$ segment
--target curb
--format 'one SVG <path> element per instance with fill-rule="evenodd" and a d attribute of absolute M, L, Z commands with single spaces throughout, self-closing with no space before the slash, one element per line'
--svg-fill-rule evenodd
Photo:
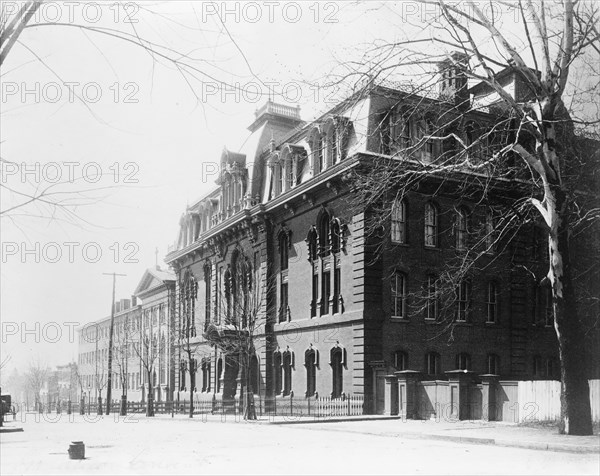
<path fill-rule="evenodd" d="M 600 446 L 593 447 L 587 446 L 581 446 L 568 444 L 537 442 L 511 441 L 509 440 L 496 440 L 494 445 L 506 447 L 514 447 L 526 449 L 540 450 L 564 452 L 579 453 L 594 453 L 596 454 L 600 452 Z"/>
<path fill-rule="evenodd" d="M 260 422 L 273 425 L 286 425 L 301 424 L 324 423 L 335 423 L 348 422 L 367 421 L 390 420 L 398 420 L 402 417 L 394 416 L 378 416 L 376 417 L 359 417 L 351 419 L 345 418 L 313 418 L 306 420 L 292 420 L 274 421 Z"/>
<path fill-rule="evenodd" d="M 533 441 L 525 441 L 477 437 L 449 435 L 431 433 L 409 432 L 380 432 L 349 430 L 333 430 L 336 431 L 348 431 L 354 433 L 358 433 L 375 436 L 444 441 L 456 443 L 469 444 L 492 445 L 503 447 L 509 447 L 536 450 L 577 453 L 585 453 L 596 454 L 600 453 L 600 445 L 596 446 L 568 444 L 560 443 L 552 443 Z M 346 418 L 342 419 L 313 420 L 307 421 L 295 421 L 263 422 L 267 424 L 288 425 L 293 424 L 339 422 L 382 420 L 397 420 L 402 418 L 396 416 L 388 417 L 363 418 L 352 420 Z"/>

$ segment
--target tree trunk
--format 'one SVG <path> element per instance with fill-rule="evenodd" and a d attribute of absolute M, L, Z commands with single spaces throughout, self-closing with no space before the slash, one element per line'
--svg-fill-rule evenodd
<path fill-rule="evenodd" d="M 193 397 L 194 389 L 192 379 L 190 379 L 190 399 L 189 414 L 189 418 L 193 418 L 194 406 Z"/>
<path fill-rule="evenodd" d="M 148 376 L 148 390 L 147 397 L 146 416 L 149 417 L 153 417 L 154 415 L 154 401 L 152 381 L 151 379 L 152 377 L 151 373 L 153 372 L 149 371 L 147 372 Z"/>
<path fill-rule="evenodd" d="M 592 435 L 592 423 L 588 381 L 586 373 L 586 355 L 584 343 L 584 335 L 577 311 L 577 302 L 571 276 L 571 270 L 569 248 L 569 220 L 566 212 L 562 212 L 559 216 L 554 217 L 557 224 L 555 231 L 551 228 L 549 235 L 549 251 L 551 279 L 554 308 L 554 323 L 559 346 L 561 369 L 561 420 L 559 426 L 559 432 L 571 435 Z M 566 210 L 566 194 L 558 187 L 554 187 L 554 196 L 556 200 L 556 210 Z"/>
<path fill-rule="evenodd" d="M 126 394 L 122 394 L 121 398 L 120 413 L 121 416 L 126 416 L 127 414 L 127 396 Z"/>

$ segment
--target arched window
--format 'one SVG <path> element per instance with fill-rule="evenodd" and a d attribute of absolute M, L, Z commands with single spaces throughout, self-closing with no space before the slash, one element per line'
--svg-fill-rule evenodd
<path fill-rule="evenodd" d="M 319 172 L 323 171 L 327 168 L 328 164 L 327 149 L 326 145 L 327 143 L 327 134 L 323 133 L 319 135 L 318 150 Z"/>
<path fill-rule="evenodd" d="M 468 222 L 469 212 L 466 208 L 462 207 L 456 212 L 456 250 L 466 250 L 468 243 Z"/>
<path fill-rule="evenodd" d="M 406 201 L 395 199 L 392 205 L 391 214 L 391 238 L 394 243 L 400 243 L 402 244 L 407 243 L 407 212 Z"/>
<path fill-rule="evenodd" d="M 318 228 L 319 242 L 319 249 L 321 256 L 328 256 L 331 250 L 330 243 L 330 223 L 331 219 L 329 213 L 325 210 L 323 210 L 320 217 L 319 222 Z"/>
<path fill-rule="evenodd" d="M 283 377 L 283 395 L 286 396 L 290 394 L 292 390 L 292 371 L 294 364 L 294 354 L 289 350 L 285 350 L 282 355 Z"/>
<path fill-rule="evenodd" d="M 282 356 L 280 351 L 276 351 L 273 355 L 273 368 L 274 392 L 277 396 L 281 393 L 282 389 Z"/>
<path fill-rule="evenodd" d="M 471 368 L 471 358 L 469 354 L 467 353 L 459 353 L 456 357 L 456 369 L 459 370 L 470 370 Z"/>
<path fill-rule="evenodd" d="M 285 175 L 285 171 L 283 168 L 283 164 L 280 162 L 275 165 L 274 169 L 275 173 L 275 181 L 276 185 L 275 190 L 275 195 L 277 196 L 284 192 Z"/>
<path fill-rule="evenodd" d="M 219 393 L 221 392 L 221 383 L 223 375 L 223 359 L 220 357 L 217 362 L 215 380 L 216 392 Z"/>
<path fill-rule="evenodd" d="M 309 397 L 314 395 L 316 390 L 316 370 L 318 363 L 317 355 L 318 355 L 316 350 L 310 347 L 305 353 L 306 382 L 306 391 L 305 396 Z"/>
<path fill-rule="evenodd" d="M 408 368 L 408 356 L 407 352 L 400 350 L 393 352 L 393 364 L 396 370 L 400 371 L 407 370 Z"/>
<path fill-rule="evenodd" d="M 202 387 L 201 392 L 211 392 L 211 367 L 210 360 L 203 359 L 201 367 L 202 377 Z"/>
<path fill-rule="evenodd" d="M 225 301 L 226 311 L 225 309 L 226 314 L 225 319 L 227 324 L 231 323 L 232 315 L 232 298 L 233 278 L 231 270 L 229 264 L 224 274 Z"/>
<path fill-rule="evenodd" d="M 180 311 L 183 318 L 182 321 L 182 332 L 187 337 L 196 337 L 195 309 L 195 305 L 197 298 L 198 285 L 193 275 L 188 270 L 184 276 L 183 282 L 180 285 Z M 144 318 L 145 329 L 149 328 L 150 324 L 148 315 L 146 314 Z"/>
<path fill-rule="evenodd" d="M 205 294 L 205 330 L 211 320 L 211 303 L 212 281 L 212 268 L 210 264 L 206 263 L 204 267 Z"/>
<path fill-rule="evenodd" d="M 424 224 L 425 224 L 424 231 L 424 240 L 425 246 L 430 247 L 438 247 L 438 211 L 436 206 L 433 203 L 429 202 L 425 205 Z"/>
<path fill-rule="evenodd" d="M 310 140 L 313 169 L 315 175 L 325 170 L 326 166 L 325 148 L 326 144 L 325 138 L 323 133 L 317 128 L 314 128 L 311 134 L 311 140 Z"/>
<path fill-rule="evenodd" d="M 289 252 L 290 244 L 289 235 L 286 231 L 281 231 L 279 235 L 279 243 L 280 265 L 280 270 L 283 271 L 288 269 L 289 257 Z"/>
<path fill-rule="evenodd" d="M 496 375 L 500 375 L 500 360 L 497 354 L 488 354 L 487 359 L 487 373 L 490 374 Z"/>
<path fill-rule="evenodd" d="M 440 374 L 441 369 L 440 366 L 440 355 L 435 352 L 429 352 L 426 356 L 425 362 L 426 364 L 426 373 L 429 375 L 435 375 Z"/>
<path fill-rule="evenodd" d="M 391 288 L 392 306 L 391 313 L 392 317 L 404 319 L 407 317 L 406 310 L 406 277 L 403 273 L 395 272 L 392 277 L 391 282 Z"/>
<path fill-rule="evenodd" d="M 341 270 L 339 254 L 342 244 L 342 227 L 339 219 L 334 218 L 331 223 L 332 250 L 333 254 L 333 281 L 334 279 L 333 288 L 332 313 L 334 314 L 339 312 L 343 312 L 343 302 L 341 292 Z"/>
<path fill-rule="evenodd" d="M 318 256 L 318 242 L 317 244 L 318 236 L 317 231 L 315 227 L 311 226 L 308 233 L 306 240 L 308 247 L 308 257 L 309 261 L 315 261 Z"/>
<path fill-rule="evenodd" d="M 487 323 L 496 323 L 498 318 L 498 284 L 494 281 L 488 282 L 487 295 Z"/>
<path fill-rule="evenodd" d="M 341 228 L 340 219 L 334 218 L 331 223 L 331 249 L 334 254 L 340 252 L 342 239 L 341 232 Z"/>
<path fill-rule="evenodd" d="M 438 307 L 437 284 L 437 276 L 433 275 L 428 275 L 426 285 L 426 313 L 425 318 L 431 320 L 436 320 L 438 317 Z"/>
<path fill-rule="evenodd" d="M 330 356 L 330 363 L 332 370 L 332 390 L 331 394 L 332 398 L 339 398 L 343 391 L 343 376 L 344 354 L 344 350 L 340 347 L 335 347 L 331 349 Z"/>
<path fill-rule="evenodd" d="M 339 136 L 336 124 L 334 123 L 330 129 L 329 138 L 329 164 L 336 164 L 340 159 L 339 151 L 340 152 Z"/>

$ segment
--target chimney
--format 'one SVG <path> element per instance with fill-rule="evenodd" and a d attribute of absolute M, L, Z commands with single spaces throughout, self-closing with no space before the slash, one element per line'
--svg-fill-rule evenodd
<path fill-rule="evenodd" d="M 131 300 L 131 306 L 133 307 L 137 306 L 137 297 L 134 295 L 132 295 Z"/>
<path fill-rule="evenodd" d="M 469 56 L 460 52 L 453 52 L 450 57 L 438 63 L 438 68 L 440 76 L 439 89 L 439 93 L 440 99 L 445 100 L 452 103 L 459 108 L 465 108 L 469 106 L 469 99 L 467 79 L 466 73 L 469 67 Z"/>
<path fill-rule="evenodd" d="M 121 303 L 118 301 L 114 303 L 114 311 L 115 313 L 119 313 L 121 310 Z"/>
<path fill-rule="evenodd" d="M 121 310 L 126 310 L 130 308 L 130 300 L 128 299 L 122 299 L 120 300 L 121 304 Z"/>

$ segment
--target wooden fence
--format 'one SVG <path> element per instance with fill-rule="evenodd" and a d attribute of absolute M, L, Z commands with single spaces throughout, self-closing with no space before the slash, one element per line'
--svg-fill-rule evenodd
<path fill-rule="evenodd" d="M 518 422 L 537 421 L 554 421 L 559 419 L 561 410 L 560 395 L 561 385 L 560 381 L 518 381 L 518 397 L 519 409 Z M 592 412 L 592 420 L 595 422 L 600 422 L 600 380 L 589 380 L 590 394 L 590 401 Z"/>

